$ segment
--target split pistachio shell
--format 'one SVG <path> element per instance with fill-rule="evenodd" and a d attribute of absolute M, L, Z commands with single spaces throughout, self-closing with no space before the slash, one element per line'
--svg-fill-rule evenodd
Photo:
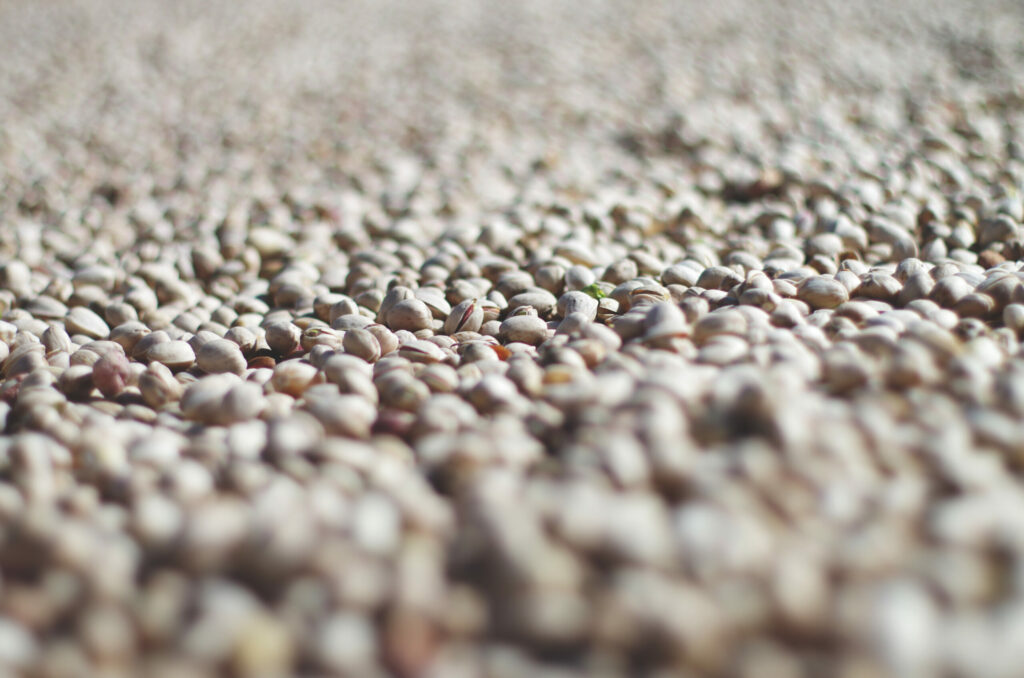
<path fill-rule="evenodd" d="M 483 321 L 484 315 L 483 307 L 478 299 L 466 299 L 456 305 L 451 311 L 444 324 L 444 332 L 449 335 L 461 332 L 472 332 L 479 331 Z"/>

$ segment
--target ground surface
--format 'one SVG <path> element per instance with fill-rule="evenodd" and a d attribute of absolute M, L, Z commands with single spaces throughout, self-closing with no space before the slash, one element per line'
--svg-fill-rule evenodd
<path fill-rule="evenodd" d="M 1024 6 L 1016 2 L 457 2 L 110 2 L 0 2 L 0 674 L 35 676 L 744 676 L 1019 676 L 1024 662 L 1024 366 L 1019 355 L 1024 324 L 1024 41 Z"/>

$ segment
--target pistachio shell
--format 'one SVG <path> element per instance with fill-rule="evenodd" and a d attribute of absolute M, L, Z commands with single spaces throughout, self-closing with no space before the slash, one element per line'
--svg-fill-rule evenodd
<path fill-rule="evenodd" d="M 215 339 L 202 345 L 195 355 L 196 363 L 200 369 L 209 374 L 224 373 L 242 374 L 248 365 L 239 346 L 235 343 L 226 339 Z"/>
<path fill-rule="evenodd" d="M 185 341 L 176 340 L 157 343 L 146 351 L 146 359 L 150 362 L 157 362 L 164 365 L 174 372 L 188 369 L 196 361 L 196 355 L 191 346 Z"/>

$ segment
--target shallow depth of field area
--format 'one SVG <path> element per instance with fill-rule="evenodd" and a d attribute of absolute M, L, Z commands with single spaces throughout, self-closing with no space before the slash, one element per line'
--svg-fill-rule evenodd
<path fill-rule="evenodd" d="M 272 678 L 330 676 L 361 678 L 1017 678 L 1024 669 L 1024 94 L 1024 6 L 1013 1 L 461 1 L 0 0 L 0 675 L 33 678 Z"/>

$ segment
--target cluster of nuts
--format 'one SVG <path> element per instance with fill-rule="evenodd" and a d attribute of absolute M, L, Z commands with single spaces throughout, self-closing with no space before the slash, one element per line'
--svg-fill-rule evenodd
<path fill-rule="evenodd" d="M 700 10 L 657 3 L 476 3 L 309 3 L 301 15 L 273 1 L 204 3 L 194 14 L 157 1 L 59 2 L 0 8 L 0 210 L 0 675 L 278 678 L 291 675 L 512 678 L 518 676 L 1017 676 L 1024 661 L 1019 635 L 1024 555 L 1024 108 L 1019 9 L 993 0 L 982 11 L 915 0 L 890 7 L 737 2 Z"/>

